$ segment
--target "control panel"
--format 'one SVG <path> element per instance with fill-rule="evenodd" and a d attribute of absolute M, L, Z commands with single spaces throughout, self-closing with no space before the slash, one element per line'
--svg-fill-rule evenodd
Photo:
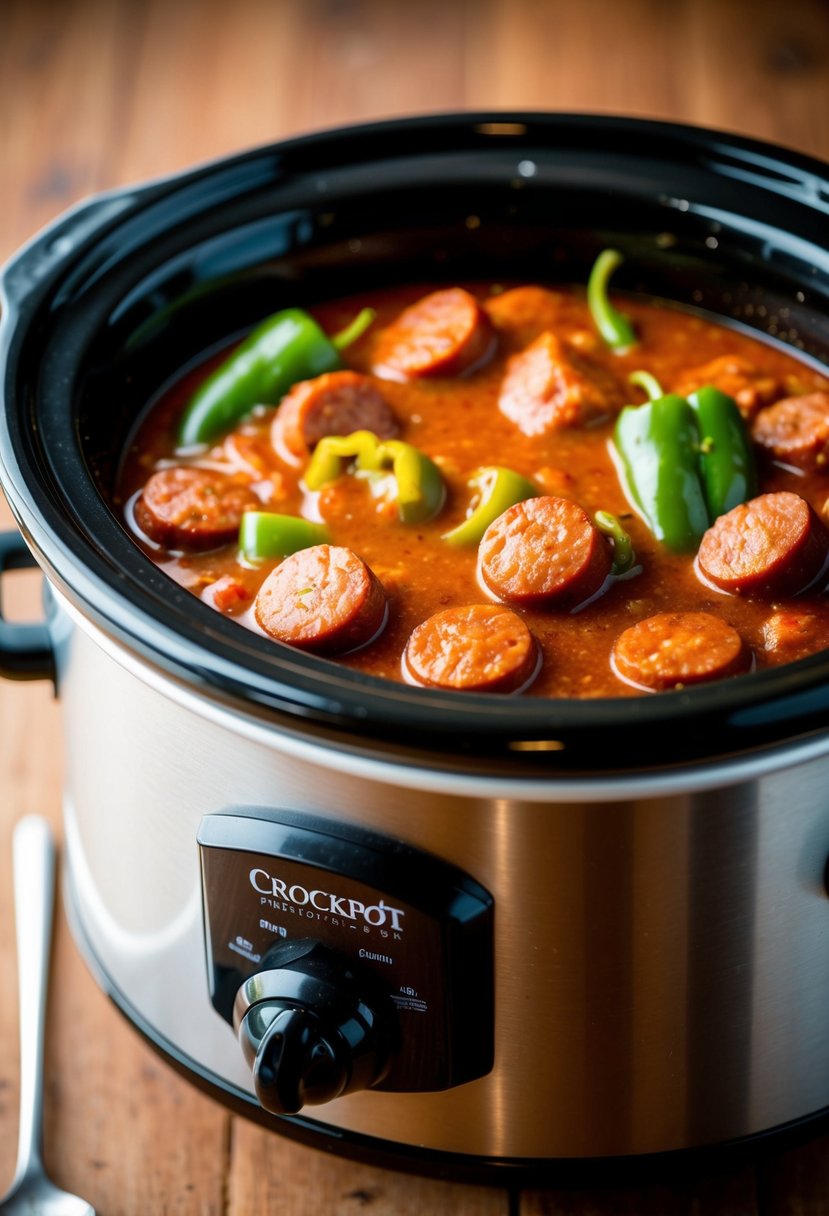
<path fill-rule="evenodd" d="M 257 1092 L 264 1107 L 284 1114 L 362 1088 L 408 1092 L 444 1090 L 484 1075 L 493 1067 L 493 899 L 473 878 L 442 860 L 390 838 L 326 818 L 288 811 L 243 807 L 204 817 L 199 830 L 206 944 L 211 999 L 218 1013 L 234 1026 L 254 1073 Z"/>

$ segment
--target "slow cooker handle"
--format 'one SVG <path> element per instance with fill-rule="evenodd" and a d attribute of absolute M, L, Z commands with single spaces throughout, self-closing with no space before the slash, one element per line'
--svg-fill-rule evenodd
<path fill-rule="evenodd" d="M 5 326 L 15 324 L 17 310 L 28 303 L 41 285 L 51 277 L 55 271 L 65 266 L 89 238 L 98 234 L 108 223 L 117 219 L 140 199 L 152 197 L 160 188 L 158 182 L 140 186 L 119 188 L 83 199 L 61 215 L 13 256 L 0 270 L 0 308 Z"/>
<path fill-rule="evenodd" d="M 54 655 L 48 628 L 45 622 L 16 623 L 6 620 L 2 613 L 2 595 L 0 595 L 0 675 L 17 680 L 55 678 L 55 668 Z M 15 530 L 0 533 L 0 578 L 9 571 L 37 567 L 37 562 L 29 550 L 21 534 Z"/>

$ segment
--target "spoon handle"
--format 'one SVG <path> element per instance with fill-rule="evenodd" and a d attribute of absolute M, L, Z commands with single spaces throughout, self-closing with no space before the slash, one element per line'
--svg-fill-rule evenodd
<path fill-rule="evenodd" d="M 20 1040 L 20 1117 L 16 1177 L 20 1178 L 41 1163 L 42 1142 L 45 1020 L 54 899 L 55 848 L 51 830 L 46 820 L 38 816 L 30 815 L 22 818 L 15 827 L 13 837 L 13 869 L 19 990 Z"/>

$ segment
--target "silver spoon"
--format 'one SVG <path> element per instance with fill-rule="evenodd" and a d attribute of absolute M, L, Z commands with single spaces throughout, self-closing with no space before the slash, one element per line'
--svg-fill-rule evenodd
<path fill-rule="evenodd" d="M 49 825 L 39 816 L 26 816 L 19 821 L 13 833 L 13 867 L 20 1012 L 20 1114 L 17 1164 L 12 1185 L 0 1201 L 0 1215 L 9 1216 L 95 1216 L 93 1207 L 83 1199 L 59 1189 L 46 1176 L 42 1159 L 43 1080 L 46 1001 L 51 944 L 54 894 L 55 849 Z"/>

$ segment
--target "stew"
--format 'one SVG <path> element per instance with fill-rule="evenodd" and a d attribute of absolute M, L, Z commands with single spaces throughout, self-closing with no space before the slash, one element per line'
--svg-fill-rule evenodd
<path fill-rule="evenodd" d="M 619 257 L 606 250 L 585 289 L 479 284 L 398 288 L 322 304 L 310 314 L 292 308 L 267 319 L 242 343 L 188 372 L 150 405 L 124 458 L 117 503 L 138 543 L 163 570 L 212 607 L 270 638 L 377 676 L 438 688 L 565 697 L 619 696 L 682 687 L 791 661 L 829 647 L 829 379 L 790 352 L 660 302 L 610 298 L 607 283 Z"/>

